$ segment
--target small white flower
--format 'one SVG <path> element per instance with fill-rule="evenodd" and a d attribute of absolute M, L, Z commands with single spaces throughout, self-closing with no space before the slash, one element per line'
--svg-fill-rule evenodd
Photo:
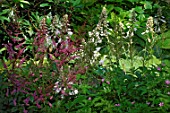
<path fill-rule="evenodd" d="M 64 99 L 64 95 L 62 93 L 61 98 L 62 99 Z"/>
<path fill-rule="evenodd" d="M 92 37 L 91 42 L 94 42 L 95 39 L 93 38 Z"/>
<path fill-rule="evenodd" d="M 141 34 L 143 35 L 147 32 L 143 32 Z"/>
<path fill-rule="evenodd" d="M 130 37 L 134 36 L 134 34 L 135 33 L 131 32 Z"/>
<path fill-rule="evenodd" d="M 137 31 L 137 28 L 134 28 L 134 31 Z"/>
<path fill-rule="evenodd" d="M 101 48 L 102 47 L 97 47 L 96 49 L 97 53 Z"/>
<path fill-rule="evenodd" d="M 56 35 L 59 35 L 60 33 L 61 32 L 57 29 L 55 32 Z"/>
<path fill-rule="evenodd" d="M 68 35 L 71 36 L 73 33 L 74 32 L 68 31 Z"/>
<path fill-rule="evenodd" d="M 111 35 L 111 32 L 108 32 L 105 34 L 110 35 Z"/>
<path fill-rule="evenodd" d="M 52 41 L 50 36 L 49 35 L 46 39 L 47 45 L 52 45 Z"/>
<path fill-rule="evenodd" d="M 58 88 L 54 91 L 57 93 L 59 93 L 61 90 L 61 88 Z"/>
<path fill-rule="evenodd" d="M 147 33 L 149 33 L 149 30 L 144 31 Z"/>
<path fill-rule="evenodd" d="M 96 58 L 100 56 L 101 54 L 98 52 L 94 51 L 94 57 Z"/>
<path fill-rule="evenodd" d="M 70 85 L 71 85 L 74 83 L 72 82 L 67 83 Z"/>
<path fill-rule="evenodd" d="M 100 36 L 105 36 L 105 34 L 103 33 L 101 33 Z"/>
<path fill-rule="evenodd" d="M 166 20 L 162 19 L 160 19 L 161 22 L 166 23 Z"/>
<path fill-rule="evenodd" d="M 58 88 L 58 86 L 54 86 L 54 89 Z"/>
<path fill-rule="evenodd" d="M 93 34 L 92 33 L 92 32 L 88 32 L 90 38 Z"/>
<path fill-rule="evenodd" d="M 74 90 L 74 94 L 78 94 L 78 90 L 76 90 L 78 89 Z"/>
<path fill-rule="evenodd" d="M 95 34 L 97 38 L 99 36 L 99 32 L 97 32 Z"/>
<path fill-rule="evenodd" d="M 69 92 L 69 95 L 74 95 L 78 94 L 78 90 L 76 89 L 73 91 Z"/>
<path fill-rule="evenodd" d="M 122 28 L 124 28 L 124 24 L 121 22 L 120 21 L 119 26 Z"/>
<path fill-rule="evenodd" d="M 70 94 L 68 95 L 74 95 L 73 91 L 72 91 L 68 93 Z"/>
<path fill-rule="evenodd" d="M 55 85 L 58 85 L 59 83 L 60 82 L 55 82 Z"/>
<path fill-rule="evenodd" d="M 100 60 L 99 63 L 101 65 L 105 64 L 104 63 L 104 60 Z"/>
<path fill-rule="evenodd" d="M 58 42 L 59 44 L 62 40 L 63 39 L 59 38 Z"/>
<path fill-rule="evenodd" d="M 98 39 L 98 43 L 102 43 L 102 40 L 100 39 Z"/>

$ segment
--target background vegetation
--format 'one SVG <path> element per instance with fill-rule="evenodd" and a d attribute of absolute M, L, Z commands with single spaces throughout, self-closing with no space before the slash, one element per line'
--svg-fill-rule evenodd
<path fill-rule="evenodd" d="M 1 0 L 0 3 L 0 68 L 0 112 L 5 113 L 13 113 L 17 112 L 32 113 L 40 112 L 55 113 L 95 113 L 99 112 L 103 113 L 136 113 L 155 112 L 168 113 L 170 110 L 170 32 L 170 13 L 169 0 L 53 0 L 32 0 L 28 1 L 22 0 Z"/>

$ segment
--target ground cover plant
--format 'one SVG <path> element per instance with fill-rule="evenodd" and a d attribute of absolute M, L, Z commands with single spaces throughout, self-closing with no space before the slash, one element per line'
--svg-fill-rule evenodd
<path fill-rule="evenodd" d="M 22 0 L 6 1 L 2 0 L 0 9 L 0 70 L 0 112 L 5 113 L 39 113 L 43 112 L 52 113 L 124 113 L 144 113 L 148 112 L 159 113 L 166 113 L 170 112 L 170 31 L 170 15 L 169 0 L 163 0 L 112 0 L 58 0 L 54 1 L 50 0 L 37 0 L 28 1 Z"/>

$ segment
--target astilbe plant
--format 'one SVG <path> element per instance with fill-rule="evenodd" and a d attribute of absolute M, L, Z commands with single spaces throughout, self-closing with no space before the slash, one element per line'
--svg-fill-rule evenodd
<path fill-rule="evenodd" d="M 30 82 L 26 80 L 27 79 L 21 76 L 20 77 L 20 73 L 18 73 L 21 68 L 22 65 L 26 59 L 27 56 L 24 56 L 23 54 L 26 47 L 24 44 L 25 40 L 24 38 L 19 38 L 22 33 L 20 29 L 19 23 L 15 22 L 11 22 L 8 27 L 11 29 L 7 29 L 6 32 L 9 36 L 10 43 L 9 41 L 7 44 L 3 44 L 6 48 L 8 55 L 8 56 L 9 63 L 5 63 L 5 61 L 3 61 L 4 65 L 4 67 L 7 73 L 8 83 L 9 84 L 6 90 L 6 96 L 7 98 L 11 96 L 8 95 L 13 95 L 12 98 L 13 98 L 13 102 L 14 106 L 16 106 L 17 96 L 19 96 L 19 93 L 27 94 L 30 89 L 26 86 L 30 85 Z M 10 106 L 10 101 L 9 99 L 8 105 L 5 106 Z"/>
<path fill-rule="evenodd" d="M 35 106 L 38 108 L 42 108 L 42 104 L 46 104 L 52 107 L 52 103 L 49 101 L 54 100 L 54 94 L 56 86 L 55 82 L 59 82 L 61 85 L 56 87 L 64 87 L 64 89 L 61 89 L 60 92 L 63 95 L 67 96 L 77 94 L 78 90 L 74 89 L 72 85 L 77 82 L 76 79 L 76 75 L 80 73 L 81 74 L 85 73 L 85 68 L 78 65 L 75 66 L 76 69 L 68 65 L 69 60 L 73 60 L 78 56 L 74 53 L 81 49 L 77 46 L 78 44 L 70 39 L 70 30 L 67 26 L 63 26 L 59 29 L 61 34 L 55 34 L 51 36 L 51 42 L 53 43 L 48 43 L 48 38 L 50 37 L 49 30 L 46 24 L 46 18 L 43 18 L 40 24 L 39 28 L 36 32 L 36 36 L 34 39 L 33 45 L 35 56 L 34 60 L 27 61 L 27 56 L 23 56 L 26 46 L 24 45 L 25 39 L 19 37 L 22 36 L 22 32 L 20 31 L 19 22 L 17 26 L 11 26 L 18 31 L 7 31 L 12 42 L 3 45 L 6 47 L 9 57 L 10 64 L 4 62 L 4 66 L 7 71 L 7 77 L 10 85 L 7 89 L 6 97 L 12 95 L 13 101 L 13 105 L 21 108 L 19 109 L 23 109 L 24 113 L 29 111 L 31 106 Z M 49 47 L 48 44 L 51 46 L 53 47 L 53 53 L 48 52 Z M 62 22 L 67 22 L 65 25 L 69 25 L 67 20 Z M 60 42 L 56 42 L 56 38 L 60 40 Z M 40 63 L 35 63 L 37 59 Z M 66 33 L 69 32 L 69 33 L 65 35 L 64 32 Z M 47 55 L 49 57 L 47 60 Z M 12 68 L 9 67 L 12 65 Z"/>

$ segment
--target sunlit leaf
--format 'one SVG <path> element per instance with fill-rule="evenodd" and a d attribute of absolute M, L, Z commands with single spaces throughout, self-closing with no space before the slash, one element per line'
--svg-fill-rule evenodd
<path fill-rule="evenodd" d="M 6 50 L 6 48 L 4 47 L 0 49 L 0 54 L 2 54 L 2 52 Z"/>
<path fill-rule="evenodd" d="M 39 5 L 41 6 L 39 7 L 43 7 L 50 6 L 50 4 L 48 3 L 43 3 Z"/>
<path fill-rule="evenodd" d="M 152 3 L 151 2 L 145 1 L 144 6 L 145 9 L 152 9 Z"/>
<path fill-rule="evenodd" d="M 11 10 L 9 9 L 6 9 L 2 10 L 2 12 L 0 12 L 0 15 L 6 14 Z"/>
<path fill-rule="evenodd" d="M 3 23 L 6 19 L 6 21 L 10 22 L 10 19 L 4 16 L 0 16 L 0 19 Z"/>
<path fill-rule="evenodd" d="M 31 4 L 27 1 L 21 0 L 20 2 L 22 3 L 29 4 Z"/>
<path fill-rule="evenodd" d="M 161 48 L 166 49 L 170 49 L 170 39 L 167 39 L 161 42 L 163 43 L 159 46 L 161 46 Z"/>
<path fill-rule="evenodd" d="M 73 1 L 73 6 L 75 6 L 80 4 L 81 0 L 75 0 L 77 1 Z"/>
<path fill-rule="evenodd" d="M 139 13 L 144 13 L 144 11 L 141 6 L 137 6 L 135 9 L 136 12 Z"/>

